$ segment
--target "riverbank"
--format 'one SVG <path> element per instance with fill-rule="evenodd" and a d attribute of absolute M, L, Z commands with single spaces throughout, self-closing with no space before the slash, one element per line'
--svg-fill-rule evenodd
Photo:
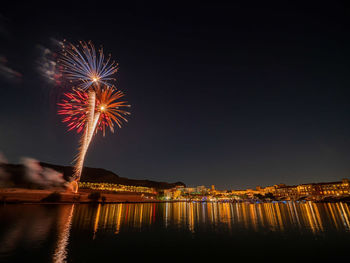
<path fill-rule="evenodd" d="M 56 203 L 87 203 L 92 201 L 89 197 L 90 194 L 97 191 L 90 190 L 86 189 L 82 189 L 77 193 L 68 192 L 64 190 L 60 189 L 34 189 L 12 188 L 0 188 L 0 203 L 48 203 L 51 201 L 44 201 L 47 197 L 54 193 L 58 193 L 59 197 L 59 201 L 53 201 Z M 157 201 L 153 195 L 147 194 L 138 193 L 130 192 L 121 192 L 115 193 L 100 191 L 101 200 L 107 203 L 134 202 L 136 203 L 143 202 Z"/>

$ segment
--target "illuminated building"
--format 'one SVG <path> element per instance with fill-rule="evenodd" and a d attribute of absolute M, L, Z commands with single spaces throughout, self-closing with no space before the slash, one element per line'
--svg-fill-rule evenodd
<path fill-rule="evenodd" d="M 199 193 L 206 193 L 207 191 L 206 187 L 204 186 L 197 186 L 196 188 L 196 192 Z"/>
<path fill-rule="evenodd" d="M 317 200 L 328 196 L 332 197 L 333 196 L 346 196 L 350 195 L 350 184 L 348 179 L 343 179 L 342 181 L 332 182 L 312 183 L 306 184 L 302 184 L 295 186 L 289 186 L 282 184 L 271 186 L 265 187 L 260 190 L 263 194 L 272 193 L 275 197 L 290 200 L 296 200 L 302 198 L 309 198 Z"/>
<path fill-rule="evenodd" d="M 277 197 L 283 197 L 286 199 L 293 200 L 297 199 L 299 195 L 298 192 L 297 186 L 293 186 L 281 185 L 277 187 L 276 186 L 274 196 Z"/>
<path fill-rule="evenodd" d="M 340 196 L 349 195 L 350 193 L 350 187 L 349 180 L 347 179 L 343 179 L 342 181 L 334 182 L 320 183 L 302 184 L 297 186 L 299 196 L 310 196 L 310 195 L 315 197 L 328 196 Z"/>
<path fill-rule="evenodd" d="M 184 192 L 187 193 L 192 193 L 196 191 L 196 188 L 192 188 L 189 187 L 185 188 L 184 187 Z"/>
<path fill-rule="evenodd" d="M 152 188 L 140 186 L 136 186 L 124 185 L 108 183 L 97 183 L 83 182 L 79 182 L 79 188 L 85 189 L 102 190 L 106 191 L 123 192 L 130 192 L 149 193 L 155 193 L 155 190 Z"/>
<path fill-rule="evenodd" d="M 164 196 L 166 200 L 171 200 L 169 199 L 175 200 L 179 199 L 181 196 L 182 191 L 176 188 L 171 188 L 173 189 L 168 189 L 164 190 Z"/>

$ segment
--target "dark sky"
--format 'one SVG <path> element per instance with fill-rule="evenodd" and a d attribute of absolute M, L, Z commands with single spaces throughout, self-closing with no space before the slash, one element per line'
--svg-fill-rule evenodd
<path fill-rule="evenodd" d="M 119 4 L 92 6 L 53 6 L 45 9 L 41 6 L 15 6 L 1 7 L 0 48 L 1 63 L 22 75 L 11 81 L 3 71 L 0 81 L 0 149 L 10 162 L 19 162 L 21 157 L 27 156 L 51 163 L 69 165 L 75 155 L 79 137 L 76 133 L 67 131 L 56 111 L 56 106 L 62 90 L 46 81 L 37 69 L 40 58 L 39 46 L 52 47 L 52 39 L 72 41 L 91 40 L 97 45 L 101 45 L 121 64 L 117 77 L 117 87 L 125 92 L 132 107 L 129 123 L 115 134 L 108 133 L 104 139 L 101 133 L 94 138 L 87 155 L 86 166 L 106 168 L 124 177 L 140 179 L 144 178 L 171 182 L 182 181 L 191 186 L 213 184 L 222 189 L 245 188 L 280 183 L 293 184 L 337 180 L 350 176 L 350 36 L 349 26 L 350 8 L 341 2 L 331 1 L 298 5 L 293 1 L 280 1 L 284 4 L 258 5 L 251 3 L 245 5 L 181 4 L 153 5 L 140 5 L 134 2 L 129 6 Z"/>

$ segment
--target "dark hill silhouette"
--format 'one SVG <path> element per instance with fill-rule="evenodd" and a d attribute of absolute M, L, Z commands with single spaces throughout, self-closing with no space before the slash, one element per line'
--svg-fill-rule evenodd
<path fill-rule="evenodd" d="M 103 183 L 109 183 L 126 185 L 133 186 L 139 186 L 150 187 L 158 189 L 167 189 L 172 188 L 178 186 L 185 186 L 185 184 L 181 182 L 172 183 L 152 181 L 150 180 L 138 180 L 121 177 L 114 173 L 110 171 L 100 168 L 96 168 L 84 167 L 82 174 L 81 180 L 82 182 Z M 21 181 L 23 181 L 25 169 L 23 165 L 17 164 L 1 164 L 1 166 L 7 173 L 11 175 L 11 179 L 16 185 L 21 184 Z M 73 170 L 73 166 L 64 166 L 51 164 L 43 162 L 39 162 L 41 166 L 53 169 L 63 174 L 64 178 L 68 181 L 72 178 Z"/>
<path fill-rule="evenodd" d="M 84 182 L 101 183 L 101 182 L 118 184 L 135 186 L 139 186 L 150 187 L 160 189 L 167 189 L 172 188 L 178 186 L 187 186 L 181 182 L 172 183 L 152 181 L 150 180 L 138 180 L 121 177 L 111 171 L 100 168 L 84 167 L 82 174 L 81 181 Z M 62 166 L 45 163 L 41 162 L 41 166 L 50 168 L 63 173 L 66 180 L 72 177 L 73 171 L 73 166 Z"/>

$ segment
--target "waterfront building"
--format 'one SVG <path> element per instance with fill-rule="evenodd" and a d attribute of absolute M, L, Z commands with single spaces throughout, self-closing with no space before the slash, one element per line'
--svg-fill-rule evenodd
<path fill-rule="evenodd" d="M 274 196 L 278 198 L 282 198 L 290 200 L 295 200 L 298 198 L 299 194 L 298 195 L 298 190 L 297 186 L 290 186 L 284 185 L 280 185 L 276 187 L 274 192 Z"/>
<path fill-rule="evenodd" d="M 264 188 L 261 190 L 264 195 L 268 193 L 275 194 L 276 192 L 276 188 L 279 186 L 275 185 L 273 186 L 268 186 Z"/>
<path fill-rule="evenodd" d="M 79 182 L 79 188 L 85 189 L 100 190 L 105 191 L 124 192 L 133 192 L 146 193 L 150 193 L 155 194 L 156 192 L 154 188 L 139 186 L 124 185 L 108 183 L 97 183 L 83 182 Z"/>
<path fill-rule="evenodd" d="M 176 188 L 173 188 L 169 189 L 165 189 L 164 192 L 164 196 L 166 200 L 171 200 L 169 199 L 175 200 L 180 199 L 182 192 L 180 189 Z"/>
<path fill-rule="evenodd" d="M 196 192 L 196 188 L 191 187 L 187 187 L 182 190 L 186 193 L 192 193 Z"/>
<path fill-rule="evenodd" d="M 316 183 L 302 184 L 295 186 L 289 186 L 282 184 L 271 186 L 259 189 L 263 194 L 271 193 L 276 197 L 280 199 L 295 200 L 302 198 L 307 198 L 317 200 L 330 196 L 346 196 L 350 195 L 350 186 L 349 179 L 344 179 L 341 181 Z"/>
<path fill-rule="evenodd" d="M 207 192 L 207 190 L 205 186 L 197 186 L 196 188 L 196 192 L 199 193 L 203 193 L 203 194 Z"/>
<path fill-rule="evenodd" d="M 298 186 L 298 194 L 301 196 L 316 196 L 314 197 L 323 196 L 340 196 L 349 195 L 350 193 L 350 188 L 349 179 L 344 179 L 341 181 L 334 182 L 316 183 L 306 184 L 302 184 Z"/>

